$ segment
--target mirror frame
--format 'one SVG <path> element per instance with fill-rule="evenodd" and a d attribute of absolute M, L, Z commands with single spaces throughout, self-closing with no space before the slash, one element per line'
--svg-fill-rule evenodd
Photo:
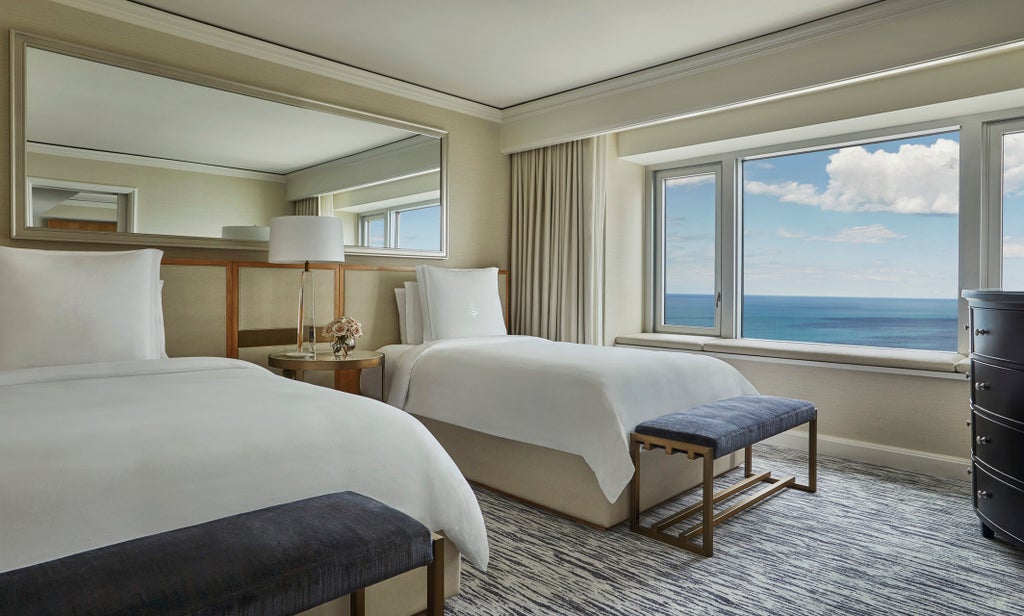
<path fill-rule="evenodd" d="M 267 242 L 186 236 L 96 231 L 56 230 L 29 226 L 27 216 L 29 180 L 27 169 L 26 108 L 26 53 L 28 48 L 39 49 L 166 78 L 293 106 L 371 122 L 428 136 L 438 138 L 440 146 L 440 197 L 441 209 L 440 250 L 436 251 L 368 247 L 355 245 L 345 245 L 346 254 L 425 258 L 448 258 L 448 131 L 257 87 L 45 37 L 12 30 L 10 48 L 12 129 L 11 224 L 11 238 L 16 239 L 178 247 L 256 250 L 268 251 Z"/>

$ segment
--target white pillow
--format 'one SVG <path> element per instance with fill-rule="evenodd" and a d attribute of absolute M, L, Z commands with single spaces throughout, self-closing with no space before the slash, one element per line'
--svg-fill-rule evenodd
<path fill-rule="evenodd" d="M 400 335 L 400 340 L 401 344 L 408 344 L 406 317 L 406 292 L 404 287 L 394 289 L 398 311 Z"/>
<path fill-rule="evenodd" d="M 420 300 L 420 293 L 418 283 L 414 282 L 404 282 L 406 301 L 406 330 L 407 344 L 412 344 L 417 345 L 424 343 L 424 337 L 421 305 Z"/>
<path fill-rule="evenodd" d="M 498 268 L 466 269 L 448 269 L 422 265 L 417 267 L 417 274 L 422 312 L 424 342 L 453 338 L 502 335 L 507 334 L 498 291 Z"/>
<path fill-rule="evenodd" d="M 158 290 L 156 300 L 156 311 L 154 322 L 154 340 L 155 350 L 159 353 L 159 357 L 164 359 L 168 358 L 166 351 L 165 328 L 162 306 L 162 293 L 164 285 L 164 281 L 162 279 L 158 281 Z"/>
<path fill-rule="evenodd" d="M 160 298 L 159 271 L 162 251 L 151 249 L 118 252 L 56 251 L 0 247 L 0 369 L 161 358 L 163 350 L 162 309 Z"/>

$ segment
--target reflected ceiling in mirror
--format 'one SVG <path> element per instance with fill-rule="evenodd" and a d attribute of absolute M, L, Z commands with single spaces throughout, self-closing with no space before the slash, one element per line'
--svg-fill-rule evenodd
<path fill-rule="evenodd" d="M 408 254 L 416 256 L 446 256 L 445 141 L 443 131 L 423 127 L 22 34 L 15 34 L 16 100 L 15 161 L 15 237 L 147 244 L 263 248 L 261 228 L 274 216 L 294 214 L 332 215 L 343 219 L 348 250 L 354 254 Z M 77 191 L 106 206 L 74 207 L 54 204 L 61 191 Z M 112 203 L 121 203 L 115 227 L 110 226 Z M 109 221 L 107 227 L 96 226 L 97 218 Z"/>

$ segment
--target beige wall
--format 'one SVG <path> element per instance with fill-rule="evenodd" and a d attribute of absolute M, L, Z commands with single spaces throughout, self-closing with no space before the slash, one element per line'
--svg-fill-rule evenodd
<path fill-rule="evenodd" d="M 374 90 L 191 41 L 44 0 L 4 1 L 0 17 L 0 34 L 7 40 L 12 28 L 196 72 L 447 131 L 449 135 L 449 258 L 444 264 L 454 267 L 491 266 L 507 267 L 509 228 L 509 160 L 499 149 L 499 127 L 496 123 Z M 10 192 L 4 189 L 0 202 L 0 244 L 39 248 L 124 248 L 98 245 L 88 247 L 79 245 L 10 240 Z M 266 260 L 266 252 L 175 248 L 164 250 L 171 257 L 189 258 Z M 348 262 L 379 265 L 412 265 L 418 260 L 351 256 Z M 0 142 L 10 144 L 10 119 L 9 98 L 3 96 L 0 106 L 4 119 L 0 124 Z M 0 186 L 10 186 L 10 146 L 4 145 L 0 159 Z M 0 67 L 4 77 L 3 88 L 6 93 L 10 86 L 10 48 L 0 44 Z"/>
<path fill-rule="evenodd" d="M 644 167 L 618 159 L 616 139 L 609 139 L 608 143 L 605 248 L 604 342 L 609 345 L 614 344 L 615 337 L 641 331 L 644 287 L 643 276 Z"/>
<path fill-rule="evenodd" d="M 292 213 L 285 197 L 285 183 L 225 175 L 33 153 L 29 153 L 27 169 L 32 177 L 132 187 L 138 189 L 135 230 L 140 233 L 221 238 L 222 225 L 268 225 L 271 218 Z"/>

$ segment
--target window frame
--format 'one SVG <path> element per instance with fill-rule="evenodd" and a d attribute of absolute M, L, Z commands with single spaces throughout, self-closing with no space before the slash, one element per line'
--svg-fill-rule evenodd
<path fill-rule="evenodd" d="M 990 214 L 986 218 L 983 230 L 988 249 L 985 254 L 988 258 L 986 287 L 1003 288 L 1003 225 L 1004 221 L 1003 208 L 1003 139 L 1007 133 L 1024 133 L 1024 115 L 988 123 L 984 130 L 985 147 L 984 158 L 986 162 L 984 170 L 986 175 L 986 204 Z"/>
<path fill-rule="evenodd" d="M 654 235 L 656 239 L 653 257 L 653 283 L 655 290 L 652 299 L 652 331 L 658 332 L 703 335 L 720 336 L 722 332 L 722 295 L 723 271 L 720 247 L 722 243 L 723 165 L 713 163 L 660 169 L 652 173 L 652 194 L 654 201 L 652 217 Z M 715 193 L 714 216 L 715 238 L 714 291 L 715 303 L 714 324 L 711 328 L 692 325 L 676 325 L 666 324 L 664 320 L 665 288 L 665 272 L 664 268 L 665 248 L 665 219 L 664 186 L 667 179 L 711 174 L 715 179 Z"/>
<path fill-rule="evenodd" d="M 666 169 L 683 169 L 719 164 L 722 169 L 718 222 L 721 228 L 717 250 L 721 274 L 720 332 L 716 336 L 725 339 L 740 339 L 743 266 L 742 259 L 742 161 L 760 157 L 774 156 L 959 130 L 960 142 L 958 241 L 958 353 L 966 355 L 969 351 L 969 339 L 963 324 L 968 323 L 968 306 L 961 296 L 963 290 L 997 286 L 1000 280 L 1002 256 L 1001 159 L 992 152 L 994 136 L 1002 128 L 1024 124 L 1024 106 L 990 112 L 957 116 L 947 116 L 860 131 L 839 131 L 829 135 L 750 148 L 730 149 L 725 140 L 717 153 L 646 166 L 646 173 L 644 279 L 645 284 L 644 331 L 674 333 L 657 327 L 656 307 L 660 301 L 656 265 L 656 244 L 660 241 L 655 226 L 656 204 L 656 173 Z M 713 335 L 705 329 L 702 335 Z"/>

